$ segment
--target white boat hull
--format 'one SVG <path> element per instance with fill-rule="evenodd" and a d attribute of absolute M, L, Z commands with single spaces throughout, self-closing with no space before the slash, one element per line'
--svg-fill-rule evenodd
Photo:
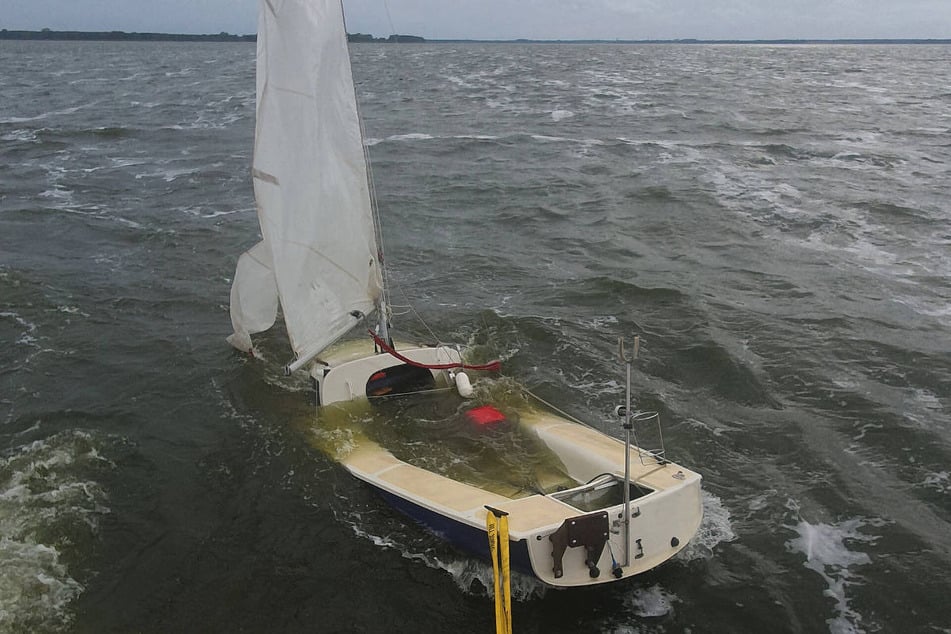
<path fill-rule="evenodd" d="M 518 426 L 535 437 L 562 462 L 577 488 L 545 494 L 511 497 L 409 464 L 369 439 L 361 438 L 343 455 L 335 456 L 346 469 L 381 493 L 394 506 L 454 544 L 475 554 L 487 556 L 486 505 L 507 512 L 513 565 L 553 586 L 586 586 L 614 581 L 648 571 L 675 556 L 697 532 L 702 518 L 700 475 L 676 464 L 650 458 L 642 462 L 643 453 L 631 447 L 632 500 L 629 539 L 625 546 L 624 506 L 617 494 L 608 504 L 592 506 L 578 502 L 612 486 L 623 492 L 625 444 L 619 440 L 551 413 L 532 410 L 519 412 Z M 352 394 L 365 395 L 361 388 L 375 371 L 400 364 L 387 354 L 356 358 L 352 349 L 340 352 L 341 365 L 329 361 L 321 388 L 321 399 L 334 395 L 326 386 L 347 386 L 338 392 L 345 398 Z M 447 348 L 419 348 L 400 351 L 412 360 L 445 359 L 459 353 Z M 572 526 L 588 527 L 572 536 Z M 584 485 L 594 479 L 593 488 Z"/>

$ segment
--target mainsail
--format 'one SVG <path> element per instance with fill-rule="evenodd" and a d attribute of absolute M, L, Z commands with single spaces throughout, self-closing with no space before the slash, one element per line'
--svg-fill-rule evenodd
<path fill-rule="evenodd" d="M 374 227 L 365 155 L 352 77 L 341 0 L 261 0 L 257 48 L 257 99 L 255 141 L 252 176 L 263 241 L 239 258 L 231 296 L 231 315 L 235 333 L 228 340 L 239 349 L 251 351 L 250 334 L 268 329 L 276 318 L 275 287 L 293 349 L 300 361 L 314 356 L 357 324 L 357 315 L 371 313 L 382 294 L 382 273 Z"/>

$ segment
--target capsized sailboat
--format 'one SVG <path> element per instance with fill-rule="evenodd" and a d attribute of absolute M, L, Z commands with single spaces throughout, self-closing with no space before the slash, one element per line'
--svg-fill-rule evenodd
<path fill-rule="evenodd" d="M 696 534 L 702 515 L 699 475 L 667 460 L 663 452 L 646 451 L 536 404 L 492 403 L 491 379 L 466 406 L 461 404 L 475 393 L 470 377 L 496 369 L 495 364 L 471 365 L 457 346 L 395 345 L 390 335 L 382 242 L 352 78 L 342 5 L 338 0 L 262 0 L 259 15 L 256 123 L 252 178 L 263 240 L 239 257 L 231 292 L 232 346 L 253 354 L 252 335 L 272 327 L 280 307 L 295 357 L 286 372 L 307 371 L 314 378 L 320 407 L 317 421 L 333 419 L 342 406 L 373 408 L 393 399 L 411 399 L 447 389 L 455 392 L 462 421 L 529 439 L 557 467 L 536 470 L 533 487 L 510 487 L 489 477 L 468 478 L 414 461 L 365 434 L 352 434 L 346 448 L 334 455 L 349 472 L 378 491 L 390 504 L 465 550 L 488 557 L 487 506 L 508 515 L 512 565 L 552 586 L 583 586 L 613 581 L 644 572 L 673 557 Z M 341 342 L 342 338 L 376 314 L 376 323 L 369 336 Z M 635 417 L 628 406 L 622 415 L 628 428 L 633 427 Z"/>

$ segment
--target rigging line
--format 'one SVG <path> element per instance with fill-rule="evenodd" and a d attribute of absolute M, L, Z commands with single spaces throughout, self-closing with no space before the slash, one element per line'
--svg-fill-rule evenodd
<path fill-rule="evenodd" d="M 574 422 L 593 429 L 597 429 L 596 427 L 569 414 L 543 399 L 528 389 L 523 387 L 522 391 L 544 405 L 561 415 Z"/>
<path fill-rule="evenodd" d="M 353 82 L 354 100 L 360 132 L 361 145 L 364 156 L 364 161 L 366 168 L 366 175 L 371 211 L 371 216 L 377 244 L 377 255 L 382 283 L 381 298 L 383 307 L 388 307 L 387 277 L 387 267 L 379 208 L 372 168 L 371 158 L 366 141 L 366 130 L 355 82 Z M 391 315 L 387 314 L 381 318 L 388 320 Z M 344 30 L 346 34 L 346 24 L 344 15 Z M 343 5 L 341 0 L 341 10 L 343 13 Z M 349 55 L 349 41 L 347 45 Z"/>
<path fill-rule="evenodd" d="M 427 331 L 434 341 L 439 345 L 443 345 L 443 342 L 436 334 L 428 324 L 416 310 L 406 293 L 398 279 L 395 279 L 394 282 L 401 295 L 406 303 L 406 306 L 399 306 L 399 308 L 408 308 Z"/>
<path fill-rule="evenodd" d="M 443 393 L 455 391 L 455 387 L 446 387 L 444 388 L 436 388 L 416 390 L 409 392 L 403 392 L 383 394 L 382 395 L 368 396 L 368 400 L 381 399 L 385 399 L 403 396 L 422 394 L 424 395 L 429 394 Z"/>
<path fill-rule="evenodd" d="M 387 264 L 384 252 L 384 242 L 381 219 L 373 174 L 371 158 L 365 139 L 367 138 L 364 119 L 361 112 L 360 103 L 357 97 L 356 85 L 354 85 L 355 100 L 367 173 L 367 178 L 371 207 L 371 214 L 377 241 L 378 257 L 383 284 L 382 295 L 383 304 L 387 307 L 387 314 L 384 318 L 388 320 L 394 315 L 389 302 Z M 397 287 L 406 302 L 409 309 L 437 344 L 441 345 L 442 341 L 416 310 L 398 280 L 394 280 Z M 382 0 L 391 30 L 391 34 L 396 34 L 388 4 L 386 0 Z"/>
<path fill-rule="evenodd" d="M 370 155 L 365 141 L 366 133 L 364 121 L 358 103 L 357 108 L 363 149 L 366 167 L 372 218 L 377 240 L 378 257 L 383 285 L 382 291 L 384 303 L 388 305 L 387 296 L 387 266 L 381 222 Z"/>
<path fill-rule="evenodd" d="M 569 414 L 543 399 L 526 388 L 522 387 L 522 391 L 559 414 L 574 422 L 595 430 L 600 431 L 598 428 Z M 638 451 L 638 456 L 648 455 L 658 460 L 662 457 L 649 450 L 642 449 L 636 443 L 636 436 L 635 438 L 635 446 Z M 630 482 L 639 489 L 643 491 L 636 483 L 637 480 L 641 480 L 644 476 L 643 475 Z M 621 440 L 616 438 L 614 440 Z"/>
<path fill-rule="evenodd" d="M 393 35 L 397 35 L 396 29 L 395 29 L 389 7 L 387 1 L 383 0 L 383 3 L 388 20 L 390 27 L 390 33 Z"/>

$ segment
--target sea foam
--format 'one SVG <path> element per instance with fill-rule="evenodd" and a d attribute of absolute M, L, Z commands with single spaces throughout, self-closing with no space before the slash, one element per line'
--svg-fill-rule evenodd
<path fill-rule="evenodd" d="M 70 430 L 23 446 L 7 457 L 0 458 L 0 567 L 0 631 L 39 631 L 52 632 L 65 630 L 72 620 L 67 606 L 84 590 L 82 584 L 74 579 L 63 560 L 64 551 L 96 535 L 99 518 L 110 510 L 105 506 L 106 496 L 98 484 L 85 476 L 88 470 L 115 466 L 100 455 L 90 434 Z M 69 552 L 73 560 L 82 553 Z"/>
<path fill-rule="evenodd" d="M 881 524 L 881 520 L 869 520 L 861 518 L 852 518 L 839 523 L 812 523 L 800 518 L 796 526 L 787 526 L 798 535 L 786 543 L 788 551 L 805 555 L 803 566 L 818 574 L 828 586 L 824 593 L 834 601 L 834 614 L 826 621 L 832 634 L 844 634 L 864 631 L 861 626 L 863 617 L 852 607 L 848 592 L 851 587 L 859 581 L 855 569 L 873 562 L 867 553 L 853 549 L 858 544 L 875 542 L 878 537 L 860 532 L 862 528 Z"/>
<path fill-rule="evenodd" d="M 714 548 L 720 543 L 733 541 L 736 537 L 730 520 L 731 514 L 720 498 L 703 488 L 702 493 L 703 519 L 697 533 L 675 558 L 682 561 L 690 561 L 698 559 L 711 559 L 714 555 Z"/>

